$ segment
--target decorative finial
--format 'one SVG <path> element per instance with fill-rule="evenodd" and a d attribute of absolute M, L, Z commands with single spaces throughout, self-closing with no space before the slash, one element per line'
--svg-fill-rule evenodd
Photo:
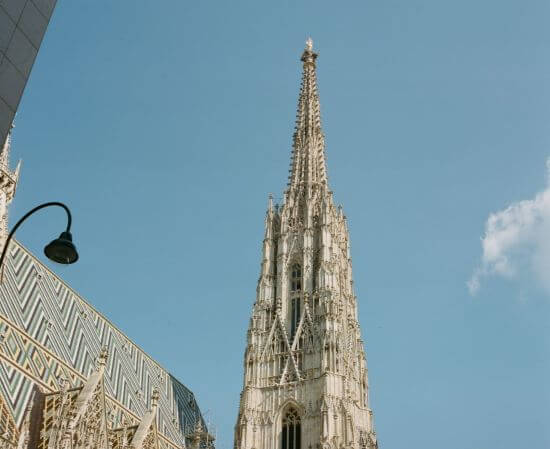
<path fill-rule="evenodd" d="M 157 407 L 160 397 L 160 393 L 158 389 L 158 388 L 155 387 L 152 392 L 151 399 L 151 403 L 152 407 Z"/>
<path fill-rule="evenodd" d="M 314 68 L 315 66 L 315 61 L 318 55 L 313 50 L 313 41 L 310 36 L 306 41 L 306 45 L 301 57 L 301 61 L 308 64 L 312 64 Z"/>
<path fill-rule="evenodd" d="M 101 367 L 105 367 L 107 361 L 108 355 L 108 347 L 106 346 L 102 346 L 99 353 L 97 360 L 97 366 L 98 370 Z"/>
<path fill-rule="evenodd" d="M 202 421 L 200 418 L 196 421 L 195 428 L 195 432 L 197 433 L 201 433 L 203 432 L 203 428 Z"/>
<path fill-rule="evenodd" d="M 7 135 L 2 147 L 0 150 L 0 167 L 7 171 L 9 170 L 9 156 L 11 144 L 11 128 Z"/>

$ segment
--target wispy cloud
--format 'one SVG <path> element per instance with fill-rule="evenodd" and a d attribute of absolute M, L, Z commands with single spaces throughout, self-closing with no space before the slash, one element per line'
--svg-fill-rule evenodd
<path fill-rule="evenodd" d="M 550 293 L 550 158 L 546 162 L 547 174 L 547 184 L 546 189 L 539 193 L 532 199 L 525 200 L 514 203 L 502 211 L 490 214 L 485 225 L 485 234 L 481 241 L 482 247 L 482 256 L 480 264 L 467 283 L 470 293 L 475 294 L 479 290 L 482 279 L 487 276 L 494 275 L 510 278 L 514 278 L 527 271 L 531 272 L 546 290 Z"/>

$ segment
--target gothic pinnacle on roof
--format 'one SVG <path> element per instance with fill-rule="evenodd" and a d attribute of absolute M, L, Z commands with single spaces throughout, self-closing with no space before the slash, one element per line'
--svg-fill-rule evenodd
<path fill-rule="evenodd" d="M 21 161 L 18 162 L 15 171 L 11 171 L 9 160 L 11 148 L 11 129 L 0 151 L 0 191 L 3 191 L 7 196 L 8 203 L 10 202 L 14 196 L 21 165 Z M 0 216 L 0 221 L 3 219 Z M 1 223 L 0 227 L 3 226 Z"/>
<path fill-rule="evenodd" d="M 0 151 L 0 168 L 1 168 L 7 171 L 9 170 L 9 156 L 11 145 L 11 130 L 10 130 L 7 135 L 4 143 L 1 150 Z"/>
<path fill-rule="evenodd" d="M 319 184 L 327 187 L 327 174 L 325 156 L 324 136 L 321 128 L 320 107 L 315 68 L 318 54 L 313 51 L 313 41 L 309 38 L 301 58 L 303 65 L 302 83 L 298 103 L 295 132 L 293 138 L 293 145 L 289 184 L 289 189 L 296 189 L 303 184 Z"/>

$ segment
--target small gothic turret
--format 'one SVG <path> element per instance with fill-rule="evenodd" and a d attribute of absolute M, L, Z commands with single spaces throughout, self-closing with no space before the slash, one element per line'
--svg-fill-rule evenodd
<path fill-rule="evenodd" d="M 11 171 L 9 165 L 9 157 L 11 146 L 11 131 L 8 135 L 0 153 L 0 252 L 3 247 L 5 239 L 7 238 L 8 230 L 8 207 L 14 197 L 19 176 L 20 166 L 20 161 L 17 165 L 15 171 Z"/>

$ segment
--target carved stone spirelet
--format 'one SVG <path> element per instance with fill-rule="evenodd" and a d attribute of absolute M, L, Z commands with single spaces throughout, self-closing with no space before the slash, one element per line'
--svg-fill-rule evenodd
<path fill-rule="evenodd" d="M 11 130 L 4 142 L 0 142 L 0 226 L 0 252 L 3 248 L 3 246 L 8 234 L 8 207 L 14 197 L 20 172 L 20 161 L 17 165 L 15 170 L 11 172 L 10 167 L 9 158 L 11 146 Z"/>

